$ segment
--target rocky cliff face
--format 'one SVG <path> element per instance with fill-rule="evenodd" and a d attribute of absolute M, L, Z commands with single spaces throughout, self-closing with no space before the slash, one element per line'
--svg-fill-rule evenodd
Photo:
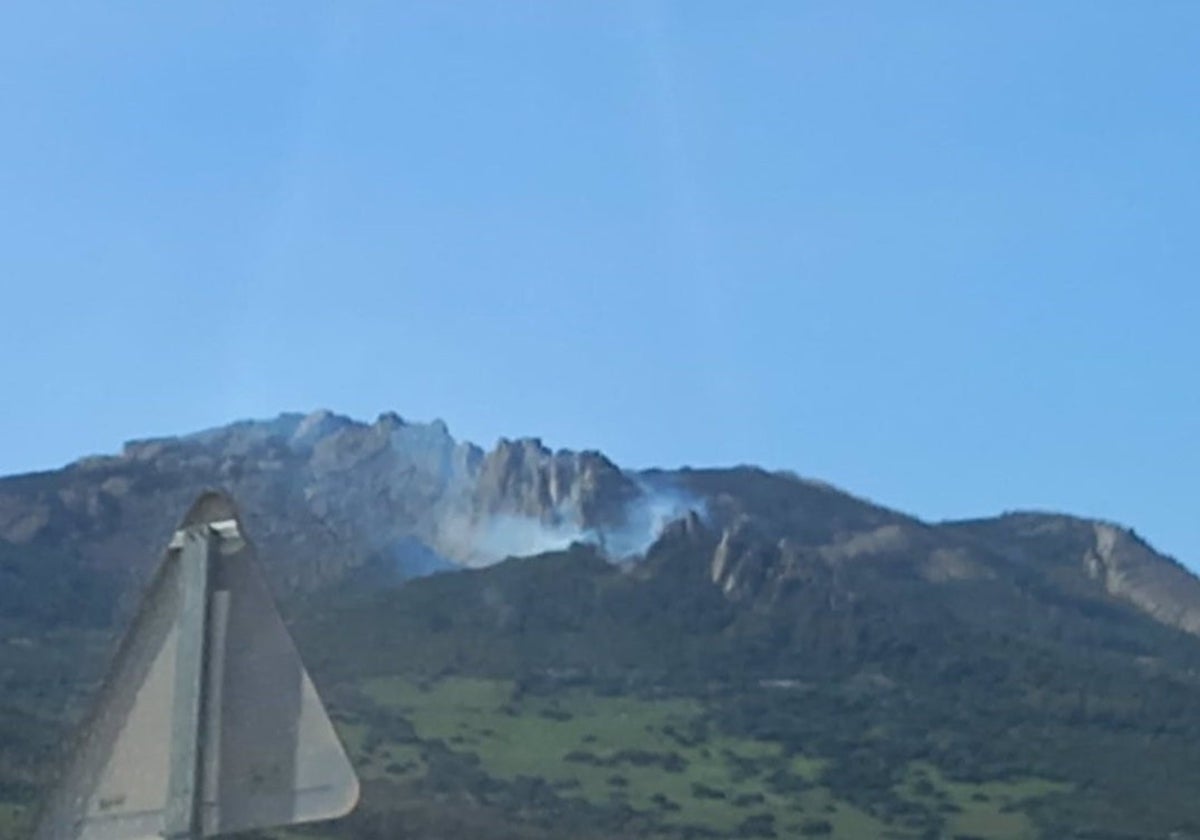
<path fill-rule="evenodd" d="M 1131 533 L 1107 523 L 1092 523 L 1095 544 L 1085 551 L 1083 562 L 1090 576 L 1101 582 L 1110 594 L 1129 601 L 1160 621 L 1200 635 L 1200 585 L 1192 574 L 1177 564 L 1163 562 L 1147 545 Z"/>
<path fill-rule="evenodd" d="M 597 453 L 552 452 L 535 440 L 501 441 L 491 452 L 454 440 L 443 422 L 409 423 L 389 413 L 369 425 L 323 411 L 307 415 L 288 414 L 267 422 L 246 422 L 182 437 L 128 442 L 121 455 L 86 458 L 58 471 L 0 479 L 0 538 L 11 545 L 66 548 L 89 567 L 146 570 L 154 565 L 180 513 L 204 488 L 220 488 L 238 500 L 278 584 L 287 587 L 313 587 L 380 553 L 433 552 L 455 563 L 476 565 L 493 562 L 508 554 L 533 553 L 622 527 L 645 492 L 638 482 Z"/>

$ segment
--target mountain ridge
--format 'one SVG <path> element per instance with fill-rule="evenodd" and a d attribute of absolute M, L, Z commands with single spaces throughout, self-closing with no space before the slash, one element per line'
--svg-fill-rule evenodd
<path fill-rule="evenodd" d="M 1070 515 L 1026 512 L 953 522 L 928 522 L 792 473 L 752 467 L 626 470 L 599 452 L 552 450 L 537 438 L 502 439 L 490 450 L 455 440 L 443 422 L 411 423 L 390 412 L 369 423 L 318 411 L 231 424 L 184 436 L 129 441 L 119 455 L 88 457 L 56 471 L 0 478 L 0 806 L 36 799 L 56 742 L 90 697 L 106 656 L 180 515 L 203 489 L 220 488 L 234 497 L 312 674 L 356 740 L 359 766 L 371 768 L 361 817 L 330 837 L 394 837 L 390 826 L 419 812 L 432 821 L 423 838 L 455 836 L 447 795 L 501 809 L 510 837 L 541 836 L 569 812 L 580 826 L 600 819 L 612 836 L 668 838 L 728 836 L 687 818 L 627 809 L 618 801 L 480 771 L 471 743 L 500 748 L 501 730 L 535 713 L 538 733 L 582 708 L 640 708 L 674 697 L 699 716 L 667 737 L 690 757 L 640 753 L 640 730 L 600 748 L 586 738 L 559 754 L 538 754 L 537 775 L 563 781 L 604 768 L 605 784 L 652 758 L 668 777 L 693 761 L 699 778 L 755 779 L 782 830 L 825 829 L 817 811 L 796 824 L 789 807 L 814 808 L 806 789 L 889 828 L 895 838 L 1013 835 L 949 827 L 975 825 L 914 791 L 918 774 L 963 786 L 958 808 L 1012 785 L 1056 792 L 1057 800 L 998 801 L 986 807 L 996 825 L 1036 825 L 1044 837 L 1133 838 L 1200 833 L 1200 809 L 1191 793 L 1200 780 L 1190 747 L 1200 740 L 1193 710 L 1200 701 L 1200 580 L 1125 527 Z M 419 730 L 412 709 L 479 689 L 496 698 L 494 719 L 459 709 L 474 735 Z M 808 762 L 804 780 L 776 762 L 770 770 L 701 746 L 703 731 Z M 743 836 L 774 837 L 766 813 L 747 820 L 725 814 Z M 712 803 L 713 787 L 708 782 L 674 792 L 671 802 Z M 380 694 L 379 680 L 403 683 L 404 703 Z M 835 819 L 834 837 L 859 837 Z"/>
<path fill-rule="evenodd" d="M 1178 561 L 1157 552 L 1130 529 L 1108 522 L 1052 512 L 1007 512 L 996 517 L 930 523 L 796 473 L 751 467 L 625 470 L 597 451 L 550 450 L 539 438 L 500 439 L 491 450 L 455 439 L 443 421 L 411 422 L 387 411 L 370 423 L 322 410 L 284 413 L 270 420 L 244 420 L 183 435 L 129 440 L 118 455 L 87 456 L 56 470 L 0 478 L 0 540 L 13 547 L 33 546 L 77 557 L 83 567 L 142 577 L 156 560 L 178 510 L 203 489 L 218 487 L 240 499 L 271 561 L 270 575 L 281 590 L 307 590 L 335 581 L 370 560 L 390 555 L 400 567 L 480 566 L 511 557 L 562 549 L 574 542 L 595 542 L 615 561 L 645 553 L 669 522 L 696 512 L 719 533 L 710 571 L 731 596 L 748 591 L 808 551 L 829 564 L 905 557 L 913 561 L 913 573 L 930 582 L 994 575 L 996 562 L 1023 565 L 1063 585 L 1129 603 L 1161 623 L 1200 635 L 1200 579 Z"/>

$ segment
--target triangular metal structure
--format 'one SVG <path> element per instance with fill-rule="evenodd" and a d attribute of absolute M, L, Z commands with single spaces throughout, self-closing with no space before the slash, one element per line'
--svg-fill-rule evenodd
<path fill-rule="evenodd" d="M 38 840 L 156 840 L 160 838 L 198 838 L 345 816 L 357 802 L 360 784 L 263 580 L 230 498 L 211 492 L 199 499 L 174 535 L 165 558 L 120 649 L 70 761 L 44 811 L 35 836 Z"/>

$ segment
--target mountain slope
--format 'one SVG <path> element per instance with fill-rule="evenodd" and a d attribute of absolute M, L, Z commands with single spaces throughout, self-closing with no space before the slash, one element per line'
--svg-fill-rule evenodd
<path fill-rule="evenodd" d="M 371 424 L 319 412 L 237 424 L 188 436 L 132 442 L 117 456 L 84 459 L 58 471 L 0 479 L 0 805 L 32 800 L 64 729 L 84 705 L 111 646 L 182 510 L 206 487 L 222 488 L 236 497 L 316 678 L 333 701 L 369 780 L 363 814 L 330 837 L 391 837 L 400 825 L 430 838 L 503 822 L 511 836 L 783 836 L 828 830 L 839 836 L 1002 836 L 1132 837 L 1200 834 L 1200 816 L 1191 793 L 1199 782 L 1200 580 L 1119 526 L 1055 514 L 1019 514 L 962 522 L 930 524 L 798 476 L 752 468 L 628 471 L 595 452 L 552 452 L 536 440 L 501 441 L 490 451 L 454 440 L 442 423 L 413 424 L 387 413 Z M 585 729 L 520 763 L 524 742 L 505 741 L 506 726 L 535 733 L 576 713 L 615 740 L 591 742 Z M 652 717 L 660 752 L 645 752 L 636 733 L 611 728 L 605 709 Z M 743 805 L 721 804 L 713 780 L 739 790 Z M 482 706 L 454 703 L 458 693 L 480 690 L 494 699 Z M 685 730 L 727 743 L 724 752 L 703 746 Z M 642 779 L 628 789 L 609 778 Z"/>
<path fill-rule="evenodd" d="M 329 683 L 349 692 L 383 678 L 405 678 L 418 685 L 465 677 L 514 682 L 525 695 L 552 699 L 582 687 L 610 696 L 702 698 L 709 723 L 725 736 L 774 743 L 825 765 L 811 782 L 908 837 L 938 828 L 937 813 L 919 809 L 897 790 L 914 768 L 929 765 L 961 783 L 983 785 L 1037 778 L 1063 786 L 1057 797 L 1022 808 L 1047 837 L 1159 837 L 1200 828 L 1200 809 L 1191 793 L 1200 779 L 1195 756 L 1200 724 L 1192 712 L 1200 698 L 1200 643 L 1123 605 L 1101 611 L 1091 600 L 1062 598 L 1013 581 L 959 580 L 933 586 L 888 564 L 857 564 L 835 571 L 820 559 L 798 560 L 785 579 L 735 600 L 711 579 L 709 562 L 719 543 L 717 535 L 681 525 L 663 536 L 640 567 L 617 569 L 588 549 L 506 562 L 488 569 L 415 581 L 408 586 L 306 611 L 297 631 L 316 668 Z M 1007 608 L 1003 623 L 986 607 L 998 603 Z"/>

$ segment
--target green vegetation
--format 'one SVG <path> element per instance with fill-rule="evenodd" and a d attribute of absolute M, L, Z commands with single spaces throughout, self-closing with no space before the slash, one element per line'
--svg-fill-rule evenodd
<path fill-rule="evenodd" d="M 1194 641 L 1126 611 L 1058 599 L 1054 612 L 1030 611 L 1035 583 L 1009 589 L 971 580 L 934 589 L 917 578 L 881 576 L 877 566 L 844 567 L 837 582 L 820 570 L 774 595 L 770 610 L 739 606 L 716 591 L 694 560 L 712 547 L 679 543 L 661 546 L 634 574 L 618 571 L 585 550 L 510 562 L 479 572 L 441 576 L 335 606 L 307 605 L 299 637 L 319 677 L 355 696 L 360 716 L 394 714 L 424 746 L 425 791 L 450 789 L 472 773 L 515 787 L 491 800 L 533 819 L 591 808 L 605 811 L 580 823 L 610 826 L 600 836 L 636 836 L 708 823 L 729 832 L 736 799 L 747 807 L 735 830 L 783 837 L 807 830 L 853 836 L 844 821 L 861 814 L 860 833 L 882 829 L 903 836 L 1021 836 L 1127 838 L 1191 831 L 1200 824 L 1194 744 L 1200 743 Z M 772 758 L 803 756 L 810 765 L 793 770 L 804 791 L 785 795 L 765 783 L 779 767 L 762 767 L 765 744 Z M 608 766 L 616 751 L 635 749 L 678 755 L 686 769 L 674 774 L 664 766 Z M 689 717 L 713 744 L 707 757 L 685 744 L 670 746 L 662 738 L 663 727 Z M 734 777 L 725 753 L 759 760 L 753 777 Z M 914 768 L 924 768 L 937 795 L 912 790 Z M 1152 667 L 1123 649 L 1160 651 Z M 535 771 L 546 790 L 521 786 Z M 839 610 L 829 607 L 845 590 L 854 594 Z M 821 812 L 835 806 L 841 821 Z M 611 816 L 627 807 L 624 823 Z"/>
<path fill-rule="evenodd" d="M 321 840 L 468 837 L 478 840 L 683 840 L 687 838 L 1084 838 L 1098 840 L 1200 836 L 1200 716 L 1200 643 L 1105 595 L 1079 568 L 1072 535 L 1031 538 L 1000 554 L 969 541 L 994 538 L 969 529 L 940 572 L 986 569 L 987 574 L 927 578 L 925 533 L 917 527 L 894 553 L 840 562 L 812 549 L 834 529 L 852 533 L 896 518 L 878 511 L 865 526 L 820 506 L 822 495 L 792 499 L 759 474 L 694 474 L 698 492 L 767 511 L 771 522 L 743 534 L 724 559 L 722 586 L 713 582 L 717 535 L 696 524 L 676 530 L 635 567 L 620 569 L 584 548 L 416 581 L 391 590 L 345 584 L 286 604 L 300 648 L 364 780 L 362 806 L 339 823 L 255 836 Z M 48 765 L 102 665 L 103 630 L 20 606 L 0 629 L 0 803 L 1 838 L 38 795 Z"/>
<path fill-rule="evenodd" d="M 1034 836 L 1030 818 L 1020 810 L 1026 803 L 1065 791 L 1066 786 L 1034 778 L 973 783 L 950 781 L 933 766 L 913 762 L 895 791 L 905 806 L 902 814 L 875 814 L 836 795 L 824 781 L 828 763 L 821 758 L 783 751 L 781 744 L 720 733 L 700 700 L 676 697 L 603 696 L 579 686 L 532 693 L 511 680 L 452 677 L 434 680 L 385 677 L 364 681 L 348 702 L 358 710 L 339 727 L 367 783 L 388 778 L 427 790 L 434 772 L 438 790 L 462 788 L 476 797 L 502 803 L 509 800 L 498 790 L 536 792 L 542 807 L 561 816 L 572 811 L 581 824 L 597 813 L 602 822 L 645 837 L 772 837 L 821 836 L 837 838 L 942 836 L 1001 838 Z M 365 811 L 395 807 L 372 799 L 372 793 L 384 790 L 394 796 L 397 787 L 373 788 L 368 784 Z M 510 825 L 530 818 L 517 806 L 505 818 Z"/>
<path fill-rule="evenodd" d="M 1070 785 L 1032 778 L 1019 780 L 991 781 L 974 784 L 950 781 L 935 767 L 920 762 L 911 765 L 898 791 L 902 796 L 945 814 L 947 831 L 951 836 L 1029 838 L 1037 836 L 1030 817 L 1022 810 L 1031 803 L 1069 791 Z"/>
<path fill-rule="evenodd" d="M 20 624 L 27 634 L 36 635 L 65 627 L 102 627 L 111 620 L 118 593 L 125 582 L 120 576 L 102 573 L 84 566 L 68 551 L 27 546 L 18 547 L 0 539 L 0 620 Z"/>
<path fill-rule="evenodd" d="M 566 796 L 577 796 L 599 807 L 614 803 L 655 815 L 666 825 L 705 827 L 723 833 L 732 832 L 750 817 L 769 818 L 764 821 L 783 825 L 805 810 L 804 804 L 823 814 L 827 799 L 820 790 L 811 796 L 763 793 L 763 777 L 772 772 L 793 774 L 806 785 L 813 782 L 819 762 L 783 757 L 777 745 L 705 734 L 698 704 L 685 700 L 644 701 L 626 697 L 602 698 L 581 690 L 519 698 L 512 682 L 471 679 L 448 679 L 422 687 L 396 677 L 371 681 L 364 687 L 368 697 L 383 706 L 393 708 L 411 721 L 419 738 L 441 740 L 455 750 L 477 756 L 487 774 L 509 782 L 521 777 L 542 778 Z M 847 808 L 845 822 L 871 827 L 870 818 Z"/>
<path fill-rule="evenodd" d="M 369 781 L 387 778 L 409 777 L 422 774 L 426 769 L 419 750 L 415 744 L 386 741 L 367 724 L 342 722 L 337 725 L 338 732 L 347 750 L 355 759 L 356 770 L 362 780 Z"/>

